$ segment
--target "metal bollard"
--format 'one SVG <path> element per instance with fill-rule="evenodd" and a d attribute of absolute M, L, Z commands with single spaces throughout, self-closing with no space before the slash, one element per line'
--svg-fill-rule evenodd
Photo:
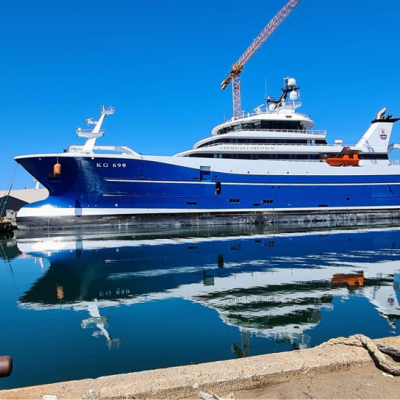
<path fill-rule="evenodd" d="M 13 366 L 13 361 L 11 357 L 9 356 L 0 356 L 0 378 L 2 378 L 10 376 L 12 372 Z"/>

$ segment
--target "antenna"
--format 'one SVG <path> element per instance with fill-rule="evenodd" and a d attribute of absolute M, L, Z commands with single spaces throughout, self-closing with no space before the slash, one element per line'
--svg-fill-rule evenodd
<path fill-rule="evenodd" d="M 268 97 L 267 96 L 267 80 L 265 77 L 265 89 L 264 98 L 266 101 Z"/>
<path fill-rule="evenodd" d="M 102 106 L 101 109 L 101 114 L 108 115 L 114 114 L 115 112 L 115 107 L 109 106 L 106 110 L 103 104 Z"/>
<path fill-rule="evenodd" d="M 78 137 L 83 137 L 87 138 L 87 139 L 82 149 L 82 152 L 92 152 L 97 138 L 103 136 L 105 131 L 100 129 L 104 119 L 108 115 L 115 114 L 115 108 L 111 106 L 106 109 L 102 104 L 100 111 L 101 111 L 101 115 L 98 121 L 93 121 L 93 118 L 86 119 L 87 125 L 95 125 L 93 129 L 85 130 L 78 128 L 76 132 Z"/>
<path fill-rule="evenodd" d="M 93 121 L 93 118 L 92 117 L 87 119 L 86 120 L 88 126 L 91 125 L 96 125 L 98 121 Z"/>

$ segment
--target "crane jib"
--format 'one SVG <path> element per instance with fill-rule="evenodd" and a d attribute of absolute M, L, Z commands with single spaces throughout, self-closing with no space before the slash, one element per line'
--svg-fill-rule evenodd
<path fill-rule="evenodd" d="M 239 76 L 242 71 L 244 66 L 263 44 L 272 34 L 293 10 L 294 10 L 301 0 L 289 0 L 286 4 L 276 15 L 261 32 L 235 64 L 232 67 L 228 76 L 221 84 L 221 88 L 225 89 L 233 79 L 234 83 L 233 88 L 233 105 L 234 117 L 239 117 L 241 113 L 240 84 L 240 80 Z"/>
<path fill-rule="evenodd" d="M 295 8 L 299 4 L 301 0 L 291 0 L 286 6 L 279 11 L 277 15 L 273 18 L 252 43 L 239 60 L 236 64 L 244 65 L 255 53 L 269 37 Z"/>

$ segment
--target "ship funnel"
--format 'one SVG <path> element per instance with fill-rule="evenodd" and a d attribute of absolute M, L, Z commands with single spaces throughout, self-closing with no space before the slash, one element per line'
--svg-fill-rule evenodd
<path fill-rule="evenodd" d="M 359 141 L 356 146 L 367 148 L 363 151 L 372 152 L 387 152 L 388 146 L 391 136 L 393 125 L 393 123 L 399 120 L 400 118 L 392 118 L 392 115 L 384 116 L 386 111 L 386 107 L 385 107 L 377 113 L 376 119 L 372 121 L 371 125 Z"/>

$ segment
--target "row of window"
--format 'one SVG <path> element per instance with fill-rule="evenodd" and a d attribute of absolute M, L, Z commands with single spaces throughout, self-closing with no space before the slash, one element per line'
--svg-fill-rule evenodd
<path fill-rule="evenodd" d="M 234 204 L 238 204 L 240 203 L 240 199 L 235 198 L 235 199 L 230 198 L 229 201 L 229 203 Z M 261 201 L 263 202 L 261 203 L 266 204 L 273 204 L 273 200 L 265 200 L 265 199 Z M 260 206 L 259 202 L 252 205 L 255 206 Z M 220 190 L 219 193 L 217 194 L 220 194 Z M 188 202 L 187 204 L 189 204 Z"/>
<path fill-rule="evenodd" d="M 321 158 L 319 154 L 243 154 L 236 154 L 224 153 L 220 154 L 212 153 L 196 153 L 194 154 L 190 154 L 186 157 L 203 158 L 217 158 L 240 159 L 269 159 L 290 160 L 294 159 L 301 160 L 305 159 L 312 160 L 318 160 Z M 377 154 L 359 154 L 359 160 L 388 160 L 388 154 Z"/>
<path fill-rule="evenodd" d="M 246 153 L 240 154 L 229 154 L 201 153 L 197 153 L 188 155 L 189 157 L 202 158 L 217 158 L 240 159 L 252 159 L 256 160 L 261 159 L 278 159 L 282 160 L 293 159 L 306 159 L 317 160 L 321 157 L 317 154 L 244 154 Z"/>
<path fill-rule="evenodd" d="M 307 144 L 308 140 L 298 139 L 278 139 L 274 138 L 270 139 L 246 139 L 242 138 L 236 139 L 225 139 L 222 138 L 214 140 L 201 145 L 199 148 L 219 143 L 239 144 Z M 316 140 L 312 142 L 318 145 L 324 145 L 328 143 L 324 140 Z"/>
<path fill-rule="evenodd" d="M 230 126 L 225 127 L 217 131 L 218 135 L 224 134 L 232 131 L 245 130 L 261 129 L 274 130 L 305 130 L 300 121 L 268 121 L 262 120 L 264 121 L 257 121 L 253 123 L 247 123 L 237 124 Z"/>
<path fill-rule="evenodd" d="M 358 156 L 360 160 L 387 160 L 389 159 L 388 154 L 376 154 L 372 153 L 374 154 L 359 154 Z"/>

